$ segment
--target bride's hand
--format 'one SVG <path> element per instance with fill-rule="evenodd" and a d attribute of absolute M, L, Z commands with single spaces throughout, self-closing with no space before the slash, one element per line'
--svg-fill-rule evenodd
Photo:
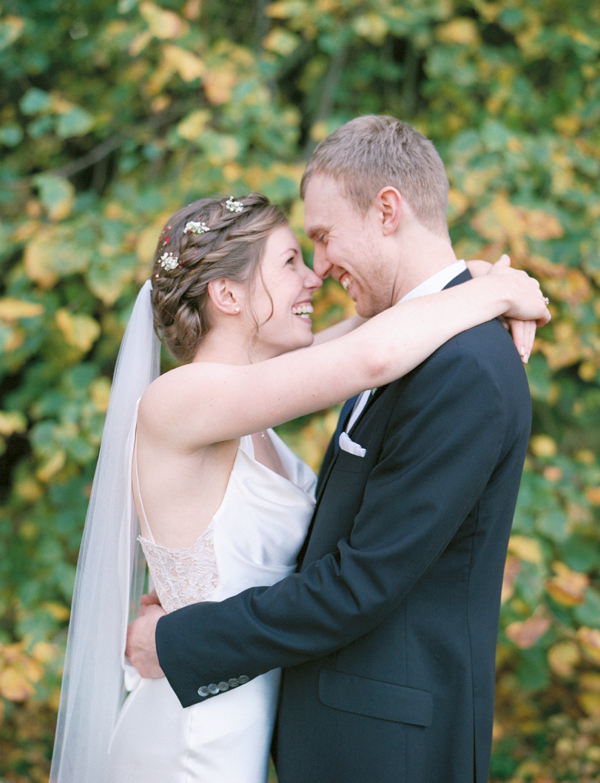
<path fill-rule="evenodd" d="M 160 666 L 156 650 L 155 633 L 158 620 L 167 613 L 159 606 L 153 604 L 142 606 L 136 620 L 129 624 L 127 631 L 126 655 L 142 677 L 156 679 L 165 676 Z"/>
<path fill-rule="evenodd" d="M 504 314 L 505 318 L 523 321 L 534 321 L 537 327 L 547 323 L 551 317 L 538 282 L 523 271 L 511 269 L 508 255 L 503 255 L 493 266 L 489 273 L 489 277 L 503 277 L 503 282 L 507 285 L 508 307 Z"/>
<path fill-rule="evenodd" d="M 145 606 L 155 605 L 162 606 L 156 592 L 156 590 L 153 590 L 149 593 L 141 595 L 141 604 Z"/>

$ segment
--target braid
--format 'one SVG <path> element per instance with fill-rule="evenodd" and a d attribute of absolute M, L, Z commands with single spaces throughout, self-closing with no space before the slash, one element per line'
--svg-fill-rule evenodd
<path fill-rule="evenodd" d="M 212 280 L 227 278 L 236 282 L 250 282 L 253 278 L 264 250 L 267 239 L 274 229 L 287 223 L 282 211 L 260 194 L 252 193 L 238 202 L 213 199 L 201 199 L 180 210 L 171 217 L 161 235 L 155 253 L 152 274 L 152 301 L 155 330 L 173 356 L 180 361 L 188 362 L 193 359 L 202 340 L 211 328 L 208 306 L 208 285 Z"/>

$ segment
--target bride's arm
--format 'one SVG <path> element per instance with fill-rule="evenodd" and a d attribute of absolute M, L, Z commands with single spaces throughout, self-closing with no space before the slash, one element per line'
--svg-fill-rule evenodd
<path fill-rule="evenodd" d="M 519 352 L 523 361 L 527 363 L 533 347 L 537 325 L 535 321 L 501 317 L 501 320 L 506 329 L 510 331 L 513 341 Z M 493 268 L 493 264 L 482 260 L 473 260 L 465 262 L 472 276 L 476 277 L 489 274 Z"/>
<path fill-rule="evenodd" d="M 545 321 L 549 318 L 538 283 L 524 273 L 499 267 L 498 271 L 432 295 L 400 303 L 373 317 L 359 328 L 334 340 L 251 365 L 236 366 L 198 362 L 177 368 L 160 377 L 145 392 L 140 405 L 140 418 L 158 437 L 179 449 L 194 450 L 210 444 L 239 437 L 333 405 L 365 389 L 386 384 L 412 370 L 446 341 L 458 333 L 504 313 L 515 317 Z"/>
<path fill-rule="evenodd" d="M 358 315 L 355 315 L 344 319 L 316 333 L 315 332 L 313 346 L 322 344 L 330 340 L 339 338 L 355 329 L 365 323 L 368 319 L 362 317 Z"/>

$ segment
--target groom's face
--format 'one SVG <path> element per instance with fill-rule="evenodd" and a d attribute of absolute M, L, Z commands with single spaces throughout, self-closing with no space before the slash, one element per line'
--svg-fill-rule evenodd
<path fill-rule="evenodd" d="M 356 310 L 362 317 L 371 317 L 393 304 L 394 270 L 385 258 L 378 217 L 375 209 L 370 209 L 365 216 L 346 198 L 335 180 L 327 175 L 314 174 L 309 181 L 305 195 L 305 231 L 314 244 L 314 270 L 320 278 L 331 276 L 342 284 L 356 304 Z"/>

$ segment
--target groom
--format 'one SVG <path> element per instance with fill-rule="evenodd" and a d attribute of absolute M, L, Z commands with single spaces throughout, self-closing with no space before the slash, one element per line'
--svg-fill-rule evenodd
<path fill-rule="evenodd" d="M 522 364 L 509 336 L 496 320 L 455 336 L 406 377 L 360 397 L 352 409 L 346 404 L 320 473 L 316 505 L 299 572 L 268 588 L 252 588 L 223 602 L 192 605 L 161 618 L 156 628 L 156 646 L 161 666 L 184 707 L 219 695 L 219 683 L 247 681 L 272 668 L 285 667 L 275 744 L 279 783 L 487 783 L 491 743 L 495 656 L 503 565 L 530 428 L 530 400 Z M 315 272 L 339 280 L 354 300 L 359 314 L 369 317 L 399 301 L 458 285 L 470 277 L 463 262 L 455 258 L 446 227 L 447 181 L 442 162 L 432 144 L 409 125 L 386 116 L 367 116 L 348 122 L 317 147 L 302 180 L 307 232 L 315 244 Z M 152 656 L 141 653 L 144 633 L 149 647 L 159 608 L 153 607 L 131 630 L 130 651 L 143 674 L 152 674 Z M 377 227 L 375 239 L 366 244 L 361 228 L 366 220 Z"/>

